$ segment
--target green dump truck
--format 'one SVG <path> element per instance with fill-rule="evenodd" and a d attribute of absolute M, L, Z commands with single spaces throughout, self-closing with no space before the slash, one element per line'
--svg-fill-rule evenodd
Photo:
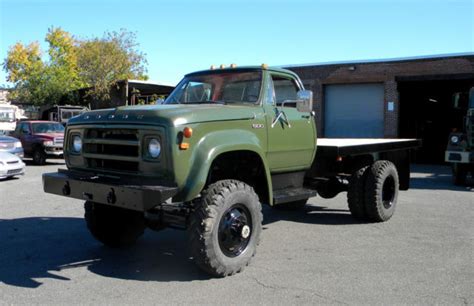
<path fill-rule="evenodd" d="M 216 276 L 227 276 L 241 271 L 251 260 L 259 243 L 262 229 L 262 203 L 278 209 L 302 209 L 306 204 L 308 199 L 318 194 L 324 198 L 331 198 L 342 192 L 347 192 L 349 210 L 355 218 L 364 222 L 380 222 L 390 219 L 396 207 L 399 191 L 409 189 L 409 150 L 420 146 L 419 140 L 385 139 L 317 139 L 311 91 L 305 90 L 298 76 L 289 70 L 261 67 L 251 67 L 214 69 L 192 73 L 185 76 L 163 105 L 125 107 L 87 112 L 70 120 L 65 131 L 64 152 L 67 169 L 43 175 L 44 192 L 85 200 L 85 218 L 88 229 L 96 239 L 108 246 L 121 247 L 133 244 L 146 228 L 160 230 L 169 227 L 184 229 L 189 232 L 189 248 L 194 261 L 205 271 Z"/>
<path fill-rule="evenodd" d="M 474 86 L 469 90 L 468 101 L 467 114 L 464 118 L 464 122 L 462 130 L 452 132 L 449 136 L 447 148 L 445 155 L 445 161 L 452 164 L 453 181 L 455 185 L 465 185 L 467 176 L 470 172 L 473 177 L 474 175 Z M 456 94 L 456 98 L 460 97 Z M 455 104 L 459 103 L 455 100 Z"/>

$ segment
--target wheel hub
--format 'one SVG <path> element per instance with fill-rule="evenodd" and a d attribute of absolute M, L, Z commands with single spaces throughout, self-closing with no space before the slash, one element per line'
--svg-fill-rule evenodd
<path fill-rule="evenodd" d="M 244 252 L 251 238 L 251 230 L 252 222 L 250 213 L 246 207 L 240 204 L 236 204 L 227 210 L 223 215 L 219 224 L 218 237 L 219 245 L 222 252 L 229 257 L 235 257 Z"/>
<path fill-rule="evenodd" d="M 250 227 L 248 225 L 244 225 L 242 228 L 241 235 L 241 237 L 245 239 L 249 237 L 250 235 Z"/>

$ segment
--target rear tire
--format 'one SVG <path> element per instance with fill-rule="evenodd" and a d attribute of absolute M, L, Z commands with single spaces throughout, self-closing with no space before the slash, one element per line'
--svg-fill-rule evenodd
<path fill-rule="evenodd" d="M 367 169 L 367 177 L 365 183 L 365 206 L 368 219 L 374 222 L 381 222 L 389 220 L 394 213 L 397 202 L 399 186 L 399 178 L 397 170 L 394 164 L 389 161 L 377 161 Z"/>
<path fill-rule="evenodd" d="M 223 277 L 240 272 L 249 264 L 256 251 L 262 228 L 262 218 L 261 205 L 258 197 L 251 187 L 242 182 L 234 180 L 222 180 L 211 185 L 204 191 L 200 202 L 191 216 L 188 229 L 190 250 L 194 260 L 201 269 L 214 276 Z"/>
<path fill-rule="evenodd" d="M 124 247 L 133 245 L 140 236 L 144 233 L 145 226 L 145 221 L 143 213 L 136 211 L 100 204 L 88 201 L 84 203 L 85 211 L 85 218 L 88 229 L 94 237 L 105 245 L 114 248 Z"/>
<path fill-rule="evenodd" d="M 352 216 L 357 220 L 362 221 L 367 221 L 367 216 L 365 204 L 365 185 L 367 177 L 368 171 L 366 170 L 370 167 L 366 166 L 357 171 L 351 176 L 348 188 L 347 196 L 348 206 Z"/>
<path fill-rule="evenodd" d="M 466 184 L 466 180 L 468 172 L 468 168 L 467 165 L 462 164 L 458 163 L 453 163 L 452 166 L 452 171 L 453 181 L 454 185 L 459 186 L 463 186 Z"/>

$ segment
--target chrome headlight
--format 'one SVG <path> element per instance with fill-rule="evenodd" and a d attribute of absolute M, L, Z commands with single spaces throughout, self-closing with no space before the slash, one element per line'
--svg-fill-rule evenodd
<path fill-rule="evenodd" d="M 456 144 L 459 142 L 459 136 L 452 136 L 450 139 L 451 143 Z"/>
<path fill-rule="evenodd" d="M 14 143 L 14 147 L 17 148 L 22 148 L 22 145 L 20 141 L 18 141 Z"/>
<path fill-rule="evenodd" d="M 80 153 L 82 149 L 82 140 L 80 136 L 78 135 L 74 135 L 76 136 L 73 136 L 72 146 L 75 153 Z"/>
<path fill-rule="evenodd" d="M 43 141 L 43 145 L 49 147 L 49 146 L 53 146 L 54 144 L 54 142 L 50 140 L 46 140 L 48 141 Z"/>
<path fill-rule="evenodd" d="M 158 139 L 153 138 L 149 141 L 148 146 L 148 151 L 150 155 L 152 158 L 156 158 L 160 155 L 161 151 L 161 145 Z"/>

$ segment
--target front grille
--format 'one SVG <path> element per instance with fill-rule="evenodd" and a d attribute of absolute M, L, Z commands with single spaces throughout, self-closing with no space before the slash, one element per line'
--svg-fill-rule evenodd
<path fill-rule="evenodd" d="M 64 137 L 57 137 L 55 138 L 54 139 L 54 144 L 57 145 L 63 145 L 64 141 Z"/>
<path fill-rule="evenodd" d="M 16 174 L 18 174 L 22 172 L 22 171 L 21 167 L 20 169 L 16 169 L 8 170 L 7 175 Z"/>
<path fill-rule="evenodd" d="M 109 129 L 105 128 L 95 129 L 87 129 L 84 131 L 83 148 L 83 155 L 86 160 L 88 167 L 93 169 L 119 171 L 138 172 L 139 168 L 140 149 L 139 132 L 135 129 Z"/>

